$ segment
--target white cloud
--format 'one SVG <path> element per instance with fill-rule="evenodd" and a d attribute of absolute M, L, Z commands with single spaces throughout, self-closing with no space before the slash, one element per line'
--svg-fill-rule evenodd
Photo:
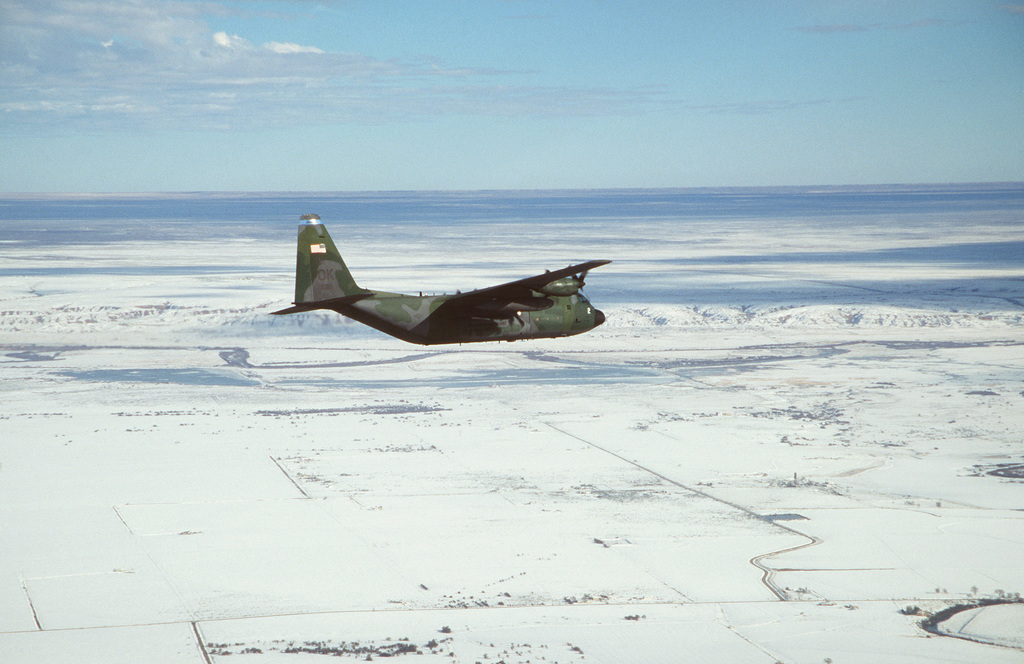
<path fill-rule="evenodd" d="M 305 46 L 293 43 L 271 42 L 263 44 L 263 48 L 278 54 L 306 53 L 323 54 L 325 51 L 313 46 Z"/>
<path fill-rule="evenodd" d="M 522 115 L 576 116 L 633 113 L 663 103 L 660 91 L 508 85 L 510 71 L 452 66 L 426 57 L 415 60 L 384 60 L 357 53 L 341 53 L 287 41 L 266 41 L 258 47 L 243 36 L 212 28 L 209 23 L 238 10 L 237 5 L 161 0 L 0 0 L 0 104 L 7 129 L 75 130 L 83 127 L 100 129 L 247 128 L 295 123 L 378 122 L 386 118 L 460 114 L 511 116 Z"/>
<path fill-rule="evenodd" d="M 213 38 L 214 42 L 223 47 L 228 48 L 247 48 L 249 45 L 248 41 L 236 35 L 228 35 L 225 31 L 213 33 Z"/>

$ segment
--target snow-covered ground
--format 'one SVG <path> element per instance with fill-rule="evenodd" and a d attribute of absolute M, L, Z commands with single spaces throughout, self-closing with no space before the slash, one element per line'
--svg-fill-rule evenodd
<path fill-rule="evenodd" d="M 270 317 L 292 299 L 295 219 L 281 219 L 280 239 L 266 242 L 223 228 L 217 240 L 152 241 L 137 233 L 111 244 L 0 244 L 0 654 L 1 662 L 312 662 L 324 657 L 410 656 L 418 662 L 1020 662 L 1021 649 L 929 635 L 906 607 L 932 612 L 965 600 L 1024 591 L 1024 483 L 1012 469 L 1024 466 L 1024 225 L 1010 213 L 947 218 L 937 214 L 849 222 L 774 219 L 770 231 L 752 222 L 582 223 L 569 240 L 544 224 L 342 228 L 324 219 L 361 284 L 387 290 L 437 292 L 480 287 L 594 257 L 616 261 L 589 274 L 587 292 L 609 321 L 590 334 L 560 340 L 422 348 L 405 344 L 330 313 Z M 995 610 L 978 619 L 962 612 L 952 630 L 1019 647 L 1024 629 L 1020 610 Z"/>

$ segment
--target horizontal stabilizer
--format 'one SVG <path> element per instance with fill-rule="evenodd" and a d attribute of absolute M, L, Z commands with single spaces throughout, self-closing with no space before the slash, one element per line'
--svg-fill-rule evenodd
<path fill-rule="evenodd" d="M 273 315 L 283 315 L 324 309 L 338 311 L 339 307 L 353 303 L 371 296 L 371 293 L 361 293 L 359 294 L 310 302 L 295 303 L 295 306 L 284 309 L 270 313 Z"/>

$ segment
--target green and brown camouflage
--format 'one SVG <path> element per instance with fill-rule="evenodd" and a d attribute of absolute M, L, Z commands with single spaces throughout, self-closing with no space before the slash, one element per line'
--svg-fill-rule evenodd
<path fill-rule="evenodd" d="M 606 260 L 590 261 L 532 277 L 469 292 L 435 296 L 410 295 L 365 289 L 357 285 L 329 234 L 317 215 L 303 215 L 298 234 L 294 306 L 274 313 L 280 315 L 323 309 L 332 310 L 404 341 L 424 345 L 561 337 L 587 332 L 605 321 L 604 314 L 593 306 L 581 292 L 587 271 L 610 262 Z"/>

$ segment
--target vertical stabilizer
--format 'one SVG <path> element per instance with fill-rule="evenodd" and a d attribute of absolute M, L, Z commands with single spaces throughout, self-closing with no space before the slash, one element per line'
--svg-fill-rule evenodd
<path fill-rule="evenodd" d="M 295 289 L 295 304 L 312 302 L 360 294 L 369 292 L 357 285 L 318 215 L 302 215 L 303 224 L 299 224 Z"/>

